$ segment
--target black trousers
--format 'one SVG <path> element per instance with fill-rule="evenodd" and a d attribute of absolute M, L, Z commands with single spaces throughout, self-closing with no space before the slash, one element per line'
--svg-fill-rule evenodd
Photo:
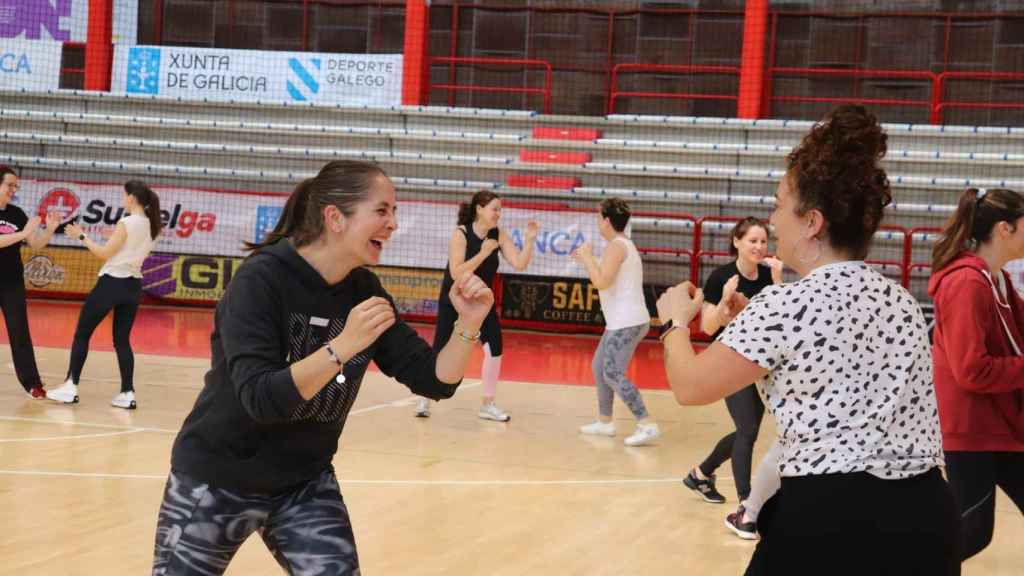
<path fill-rule="evenodd" d="M 117 356 L 121 379 L 121 392 L 133 391 L 134 356 L 130 345 L 129 338 L 141 296 L 141 280 L 137 278 L 118 278 L 102 274 L 88 296 L 80 313 L 72 346 L 68 377 L 78 384 L 88 353 L 89 342 L 93 333 L 102 320 L 113 310 L 113 343 Z"/>
<path fill-rule="evenodd" d="M 1022 513 L 1024 513 L 1024 452 L 972 452 L 950 451 L 946 453 L 946 473 L 958 505 L 962 525 L 963 559 L 970 558 L 985 549 L 991 541 L 994 531 L 996 487 L 1002 488 Z"/>
<path fill-rule="evenodd" d="M 20 277 L 17 282 L 8 282 L 0 283 L 0 307 L 3 313 L 12 353 L 12 357 L 16 375 L 23 388 L 27 391 L 42 384 L 35 359 L 33 346 L 30 334 L 27 316 L 26 293 Z"/>
<path fill-rule="evenodd" d="M 700 466 L 701 473 L 709 477 L 727 460 L 731 460 L 733 474 L 739 500 L 743 501 L 749 496 L 751 489 L 751 474 L 753 447 L 757 439 L 764 412 L 764 405 L 754 385 L 750 385 L 725 398 L 725 402 L 736 429 L 721 439 L 707 458 Z"/>
<path fill-rule="evenodd" d="M 745 576 L 781 575 L 904 576 L 952 576 L 960 574 L 960 520 L 952 492 L 937 467 L 923 474 L 905 480 L 884 480 L 866 473 L 841 474 L 782 478 L 781 490 L 766 502 L 758 518 L 758 527 L 761 537 Z"/>

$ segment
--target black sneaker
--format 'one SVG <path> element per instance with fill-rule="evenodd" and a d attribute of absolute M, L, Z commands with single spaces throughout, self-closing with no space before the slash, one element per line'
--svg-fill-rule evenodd
<path fill-rule="evenodd" d="M 756 530 L 756 524 L 753 522 L 742 522 L 746 510 L 741 504 L 736 512 L 728 515 L 724 524 L 738 536 L 743 539 L 750 540 L 754 540 L 758 538 Z"/>
<path fill-rule="evenodd" d="M 720 504 L 726 502 L 726 498 L 719 493 L 715 487 L 715 477 L 712 475 L 709 479 L 699 480 L 692 469 L 683 480 L 683 484 L 692 490 L 699 493 L 706 502 Z"/>

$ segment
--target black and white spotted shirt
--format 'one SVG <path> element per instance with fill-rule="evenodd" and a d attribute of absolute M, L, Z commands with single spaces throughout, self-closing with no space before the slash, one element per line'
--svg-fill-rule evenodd
<path fill-rule="evenodd" d="M 925 321 L 918 304 L 909 293 L 862 262 L 850 260 L 819 267 L 799 281 L 765 288 L 728 327 L 718 341 L 771 372 L 757 386 L 774 416 L 783 450 L 778 469 L 782 476 L 802 476 L 865 471 L 884 479 L 900 479 L 920 474 L 943 463 L 937 406 L 932 381 L 932 363 Z"/>

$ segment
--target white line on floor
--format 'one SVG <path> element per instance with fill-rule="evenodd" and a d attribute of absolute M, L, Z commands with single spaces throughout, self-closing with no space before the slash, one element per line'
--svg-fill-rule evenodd
<path fill-rule="evenodd" d="M 132 434 L 145 431 L 144 429 L 136 428 L 132 429 L 101 433 L 80 435 L 73 435 L 42 437 L 16 438 L 0 438 L 0 443 L 40 442 L 45 441 L 70 440 L 96 438 L 108 437 L 121 435 Z"/>

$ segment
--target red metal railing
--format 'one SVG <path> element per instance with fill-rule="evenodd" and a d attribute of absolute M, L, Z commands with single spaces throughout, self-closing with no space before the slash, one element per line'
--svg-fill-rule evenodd
<path fill-rule="evenodd" d="M 995 102 L 979 102 L 945 101 L 944 92 L 947 81 L 966 80 L 1015 81 L 1024 83 L 1024 73 L 978 72 L 944 72 L 937 75 L 933 90 L 933 99 L 935 103 L 932 109 L 931 124 L 941 124 L 944 110 L 948 108 L 975 109 L 1019 109 L 1024 110 L 1024 103 L 1020 102 L 1011 103 Z"/>
<path fill-rule="evenodd" d="M 847 97 L 831 96 L 777 96 L 770 94 L 765 98 L 769 108 L 763 111 L 766 116 L 770 115 L 770 103 L 775 102 L 829 103 L 837 104 L 846 103 L 857 103 L 881 106 L 913 106 L 933 109 L 935 105 L 937 75 L 927 71 L 860 69 L 810 68 L 770 67 L 767 72 L 766 84 L 771 84 L 776 76 L 793 76 L 860 79 L 869 78 L 926 80 L 930 86 L 931 93 L 929 100 L 913 100 L 886 98 L 866 98 L 858 96 Z"/>
<path fill-rule="evenodd" d="M 435 57 L 430 59 L 431 65 L 448 63 L 452 68 L 461 64 L 480 66 L 515 66 L 527 68 L 542 68 L 545 72 L 544 88 L 487 86 L 459 84 L 452 81 L 444 84 L 430 84 L 430 90 L 448 90 L 450 95 L 456 92 L 510 93 L 535 94 L 543 96 L 543 113 L 550 113 L 552 85 L 552 68 L 550 63 L 544 60 L 461 57 Z"/>
<path fill-rule="evenodd" d="M 740 74 L 740 68 L 735 66 L 677 65 L 643 64 L 636 63 L 624 63 L 613 66 L 610 80 L 608 100 L 608 114 L 614 114 L 617 98 L 660 98 L 682 100 L 725 100 L 738 101 L 738 94 L 678 93 L 635 91 L 619 91 L 618 87 L 619 75 L 623 73 L 632 73 L 647 72 L 661 74 L 714 74 L 733 75 L 738 78 Z"/>

